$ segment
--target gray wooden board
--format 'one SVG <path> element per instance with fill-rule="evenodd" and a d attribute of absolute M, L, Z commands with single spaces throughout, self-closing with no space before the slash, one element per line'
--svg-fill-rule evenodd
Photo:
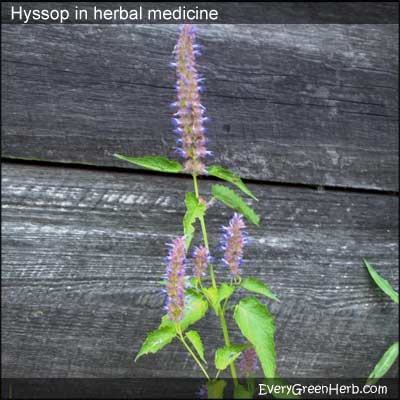
<path fill-rule="evenodd" d="M 199 60 L 199 69 L 206 79 L 206 91 L 202 99 L 212 120 L 209 124 L 210 149 L 215 152 L 215 162 L 234 169 L 244 177 L 260 180 L 390 190 L 398 190 L 398 25 L 294 25 L 202 25 L 198 27 L 199 42 L 204 46 L 204 54 Z M 135 157 L 150 154 L 174 156 L 174 142 L 168 105 L 174 98 L 174 72 L 167 68 L 177 36 L 176 25 L 2 25 L 2 67 L 3 155 L 9 157 L 127 167 L 131 166 L 113 158 L 114 151 Z"/>
<path fill-rule="evenodd" d="M 3 164 L 2 245 L 3 249 L 2 330 L 2 368 L 4 377 L 97 377 L 200 376 L 193 362 L 176 342 L 155 355 L 147 356 L 134 363 L 133 359 L 148 331 L 156 328 L 162 315 L 163 298 L 158 282 L 164 271 L 165 244 L 182 232 L 181 221 L 184 214 L 183 194 L 193 187 L 187 178 L 69 168 Z M 280 299 L 280 303 L 265 302 L 276 317 L 276 342 L 278 374 L 287 377 L 366 377 L 385 350 L 398 336 L 398 308 L 372 282 L 361 262 L 365 256 L 394 287 L 398 286 L 398 197 L 380 194 L 364 194 L 256 184 L 249 187 L 261 201 L 251 203 L 262 218 L 260 227 L 247 226 L 252 240 L 246 252 L 243 268 L 245 274 L 255 276 L 267 283 Z M 218 319 L 210 312 L 206 319 L 193 327 L 200 331 L 207 348 L 206 355 L 212 367 L 213 354 L 209 351 L 214 343 L 223 345 Z M 221 225 L 227 222 L 232 212 L 218 204 L 208 211 L 207 221 L 214 255 L 218 260 L 221 255 L 216 250 Z M 239 344 L 243 340 L 228 315 L 232 341 Z M 201 192 L 209 194 L 211 181 L 200 180 Z M 216 267 L 218 280 L 228 275 L 225 268 L 218 263 Z M 394 366 L 387 375 L 394 377 L 398 372 Z"/>

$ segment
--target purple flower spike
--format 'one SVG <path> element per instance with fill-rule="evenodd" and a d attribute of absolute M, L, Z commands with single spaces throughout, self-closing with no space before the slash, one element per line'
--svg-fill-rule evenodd
<path fill-rule="evenodd" d="M 240 364 L 240 368 L 246 377 L 253 376 L 258 366 L 257 357 L 256 351 L 255 351 L 254 347 L 251 347 L 242 352 L 241 357 Z"/>
<path fill-rule="evenodd" d="M 242 216 L 236 213 L 235 213 L 229 223 L 227 227 L 223 226 L 222 228 L 224 232 L 222 240 L 222 250 L 224 250 L 224 258 L 221 260 L 231 269 L 231 274 L 234 278 L 236 280 L 240 279 L 241 272 L 240 267 L 242 261 L 243 253 L 243 248 L 247 241 L 246 233 L 242 230 L 246 227 L 245 226 Z"/>
<path fill-rule="evenodd" d="M 205 246 L 200 246 L 195 248 L 192 255 L 194 259 L 193 274 L 195 278 L 199 279 L 206 274 L 206 272 L 208 265 L 211 262 L 211 258 L 207 249 Z"/>
<path fill-rule="evenodd" d="M 204 123 L 208 120 L 203 117 L 205 109 L 201 104 L 200 99 L 200 92 L 204 89 L 199 85 L 204 81 L 198 74 L 195 61 L 196 55 L 199 55 L 195 41 L 195 30 L 193 26 L 189 24 L 184 24 L 180 30 L 180 36 L 174 50 L 177 79 L 176 89 L 177 93 L 177 111 L 173 120 L 174 126 L 178 128 L 181 133 L 181 140 L 178 144 L 182 149 L 181 156 L 186 159 L 184 165 L 186 171 L 191 174 L 202 175 L 206 172 L 204 161 L 205 157 L 210 154 L 205 148 L 206 140 L 204 134 Z"/>
<path fill-rule="evenodd" d="M 185 253 L 185 241 L 183 237 L 179 237 L 169 244 L 170 250 L 167 258 L 168 262 L 166 278 L 167 283 L 166 288 L 167 295 L 166 304 L 166 308 L 168 312 L 169 320 L 177 322 L 182 318 L 184 309 L 185 279 L 186 260 Z"/>

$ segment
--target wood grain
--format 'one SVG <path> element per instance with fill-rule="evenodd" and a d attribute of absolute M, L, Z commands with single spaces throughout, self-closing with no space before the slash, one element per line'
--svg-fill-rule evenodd
<path fill-rule="evenodd" d="M 229 168 L 233 168 L 244 177 L 258 180 L 388 190 L 398 190 L 398 25 L 200 25 L 198 37 L 205 50 L 199 67 L 206 80 L 206 92 L 203 99 L 211 119 L 209 126 L 210 147 L 215 153 L 215 161 Z M 173 157 L 173 138 L 168 105 L 174 98 L 174 73 L 167 68 L 177 36 L 175 25 L 2 25 L 3 155 L 9 157 L 114 166 L 132 167 L 113 158 L 113 152 L 134 156 L 155 154 Z"/>
<path fill-rule="evenodd" d="M 164 270 L 165 243 L 181 233 L 181 220 L 184 213 L 183 194 L 192 187 L 189 179 L 132 173 L 99 171 L 87 169 L 4 164 L 2 184 L 2 238 L 3 256 L 2 279 L 2 377 L 105 377 L 200 376 L 193 363 L 176 342 L 157 354 L 145 357 L 134 364 L 133 358 L 148 331 L 156 327 L 161 317 L 163 300 L 158 282 Z M 268 305 L 276 317 L 276 339 L 278 374 L 285 377 L 366 377 L 385 350 L 398 336 L 398 308 L 375 287 L 362 264 L 362 258 L 366 257 L 391 284 L 398 287 L 398 198 L 388 195 L 324 191 L 257 184 L 249 187 L 261 201 L 252 204 L 262 218 L 260 229 L 249 225 L 248 230 L 253 239 L 246 252 L 243 270 L 269 284 L 282 302 Z M 207 218 L 214 255 L 217 259 L 221 256 L 215 249 L 220 235 L 220 225 L 227 222 L 231 212 L 222 206 L 216 205 L 209 210 Z M 209 350 L 214 341 L 222 345 L 217 319 L 211 313 L 197 326 Z M 240 343 L 242 339 L 229 316 L 233 342 Z M 202 193 L 210 193 L 211 180 L 200 180 Z M 223 266 L 217 265 L 218 279 L 227 276 Z M 395 366 L 388 374 L 396 377 L 399 370 Z M 208 351 L 206 355 L 212 366 L 213 355 Z"/>

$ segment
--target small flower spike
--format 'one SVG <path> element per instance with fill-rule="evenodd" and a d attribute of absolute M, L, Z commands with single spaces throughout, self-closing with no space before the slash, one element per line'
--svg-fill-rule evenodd
<path fill-rule="evenodd" d="M 211 258 L 207 249 L 205 246 L 199 246 L 194 249 L 192 256 L 194 260 L 193 271 L 193 273 L 194 277 L 200 280 L 202 276 L 206 275 L 206 271 L 209 263 L 211 262 Z"/>
<path fill-rule="evenodd" d="M 241 357 L 240 364 L 240 368 L 243 373 L 246 377 L 253 376 L 258 366 L 257 357 L 256 351 L 255 351 L 254 347 L 251 347 L 242 352 Z"/>
<path fill-rule="evenodd" d="M 230 268 L 232 277 L 237 281 L 240 281 L 241 270 L 240 266 L 242 262 L 243 252 L 244 245 L 247 243 L 247 234 L 243 230 L 245 226 L 242 216 L 239 214 L 235 213 L 227 227 L 223 226 L 222 250 L 224 251 L 224 255 L 222 262 Z"/>
<path fill-rule="evenodd" d="M 198 47 L 195 43 L 195 30 L 193 26 L 189 24 L 185 24 L 181 27 L 180 36 L 174 49 L 175 63 L 172 64 L 176 67 L 177 81 L 176 85 L 177 97 L 177 101 L 172 104 L 177 110 L 172 121 L 175 128 L 174 132 L 179 135 L 177 152 L 186 160 L 184 164 L 186 172 L 198 175 L 206 174 L 204 159 L 207 155 L 211 155 L 211 152 L 207 151 L 205 146 L 207 141 L 205 135 L 206 130 L 203 124 L 209 119 L 204 116 L 205 109 L 200 100 L 200 94 L 202 90 L 203 79 L 199 77 L 196 66 L 196 55 L 199 55 Z"/>
<path fill-rule="evenodd" d="M 185 241 L 183 237 L 179 237 L 170 244 L 168 245 L 170 248 L 168 256 L 166 259 L 168 261 L 166 277 L 166 290 L 167 296 L 165 310 L 166 308 L 170 320 L 177 322 L 181 319 L 183 315 L 185 299 L 184 300 L 185 290 L 185 271 L 186 267 L 185 246 Z"/>

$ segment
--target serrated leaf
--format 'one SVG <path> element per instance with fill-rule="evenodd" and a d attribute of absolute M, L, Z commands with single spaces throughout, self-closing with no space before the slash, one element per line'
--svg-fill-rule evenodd
<path fill-rule="evenodd" d="M 279 301 L 275 294 L 262 282 L 255 278 L 249 277 L 248 278 L 244 278 L 241 282 L 240 286 L 251 292 L 259 294 L 269 298 L 276 301 Z"/>
<path fill-rule="evenodd" d="M 246 389 L 243 385 L 237 384 L 238 385 L 234 386 L 234 399 L 253 399 L 254 393 Z"/>
<path fill-rule="evenodd" d="M 388 281 L 384 279 L 381 275 L 377 273 L 370 263 L 366 260 L 363 260 L 366 267 L 370 275 L 379 288 L 386 294 L 397 304 L 399 304 L 399 297 L 398 293 L 394 290 Z"/>
<path fill-rule="evenodd" d="M 218 165 L 213 165 L 207 168 L 207 174 L 221 179 L 231 183 L 235 185 L 246 194 L 255 200 L 258 201 L 258 200 L 247 187 L 243 182 L 240 177 L 234 174 L 233 172 Z"/>
<path fill-rule="evenodd" d="M 380 378 L 384 376 L 393 364 L 398 356 L 399 352 L 399 342 L 396 342 L 387 349 L 387 350 L 376 365 L 374 369 L 369 376 L 367 383 L 368 385 L 372 385 L 376 383 Z"/>
<path fill-rule="evenodd" d="M 237 193 L 225 186 L 221 185 L 212 185 L 212 194 L 216 199 L 220 201 L 227 206 L 236 210 L 240 213 L 251 222 L 258 226 L 260 218 L 255 212 Z"/>
<path fill-rule="evenodd" d="M 185 203 L 187 210 L 184 217 L 183 222 L 184 233 L 185 237 L 186 251 L 188 251 L 195 231 L 193 224 L 195 223 L 196 219 L 200 218 L 205 215 L 206 209 L 206 205 L 199 202 L 194 193 L 188 192 L 185 197 Z"/>
<path fill-rule="evenodd" d="M 202 298 L 204 297 L 191 290 L 187 290 L 185 296 L 185 308 L 183 313 L 183 317 L 179 323 L 181 330 L 183 331 L 193 324 L 199 320 L 204 317 L 208 309 L 208 302 Z M 169 320 L 168 315 L 164 315 L 162 319 L 160 327 L 173 327 L 175 330 L 175 323 Z"/>
<path fill-rule="evenodd" d="M 159 156 L 132 157 L 129 157 L 118 154 L 113 154 L 117 158 L 131 163 L 151 170 L 170 173 L 178 173 L 184 171 L 184 167 L 179 163 L 175 161 L 167 159 L 167 158 Z"/>
<path fill-rule="evenodd" d="M 218 314 L 218 300 L 219 292 L 217 288 L 213 287 L 208 287 L 210 288 L 205 288 L 203 289 L 206 296 L 209 300 L 217 316 Z"/>
<path fill-rule="evenodd" d="M 229 365 L 239 357 L 241 353 L 244 349 L 248 348 L 248 345 L 232 345 L 230 346 L 226 346 L 222 348 L 218 348 L 215 353 L 215 365 L 217 370 L 222 370 L 226 369 Z"/>
<path fill-rule="evenodd" d="M 213 381 L 209 381 L 207 385 L 208 389 L 208 399 L 223 399 L 224 391 L 225 388 L 227 383 L 223 380 L 217 380 Z"/>
<path fill-rule="evenodd" d="M 255 298 L 253 296 L 242 300 L 236 305 L 234 313 L 234 318 L 243 335 L 254 347 L 261 364 L 265 377 L 270 378 L 275 377 L 275 371 L 276 367 L 275 360 L 274 331 L 275 328 L 273 318 L 266 307 Z"/>
<path fill-rule="evenodd" d="M 229 285 L 224 282 L 224 284 L 223 282 L 219 288 L 211 287 L 202 289 L 209 300 L 216 314 L 217 315 L 218 315 L 220 303 L 231 296 L 235 289 L 234 287 Z"/>
<path fill-rule="evenodd" d="M 206 363 L 206 361 L 204 357 L 204 349 L 202 341 L 200 336 L 198 332 L 194 330 L 193 330 L 186 332 L 186 336 L 193 346 L 201 359 L 203 361 Z"/>
<path fill-rule="evenodd" d="M 155 353 L 170 343 L 175 336 L 176 332 L 174 328 L 170 326 L 164 326 L 166 327 L 161 327 L 156 330 L 149 333 L 146 339 L 136 357 L 135 361 L 145 354 L 151 353 Z"/>
<path fill-rule="evenodd" d="M 222 301 L 229 298 L 233 293 L 235 291 L 235 287 L 227 284 L 228 283 L 223 282 L 220 287 L 218 291 L 218 296 L 217 301 L 219 305 L 221 301 Z"/>

